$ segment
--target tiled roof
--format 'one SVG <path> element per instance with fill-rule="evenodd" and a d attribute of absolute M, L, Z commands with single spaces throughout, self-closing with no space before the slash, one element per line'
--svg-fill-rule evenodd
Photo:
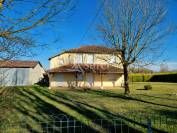
<path fill-rule="evenodd" d="M 115 49 L 110 48 L 102 46 L 90 45 L 86 46 L 81 46 L 81 47 L 68 50 L 64 51 L 66 52 L 73 53 L 110 53 L 110 54 L 114 52 L 116 52 Z"/>
<path fill-rule="evenodd" d="M 14 60 L 11 60 L 7 61 L 0 61 L 0 68 L 33 68 L 40 62 L 38 61 L 20 61 Z"/>
<path fill-rule="evenodd" d="M 106 54 L 111 54 L 117 52 L 115 49 L 109 48 L 104 46 L 94 45 L 85 45 L 87 46 L 82 46 L 78 48 L 75 48 L 68 50 L 65 51 L 50 58 L 49 57 L 49 61 L 50 59 L 55 57 L 64 53 L 91 53 Z"/>
<path fill-rule="evenodd" d="M 56 73 L 69 72 L 67 73 L 74 72 L 87 72 L 102 73 L 123 73 L 123 69 L 115 67 L 110 65 L 102 64 L 69 64 L 65 65 L 55 68 L 48 70 L 49 73 Z"/>

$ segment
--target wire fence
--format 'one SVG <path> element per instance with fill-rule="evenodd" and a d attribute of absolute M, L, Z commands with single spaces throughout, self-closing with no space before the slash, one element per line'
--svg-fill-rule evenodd
<path fill-rule="evenodd" d="M 133 121 L 134 122 L 134 126 L 135 128 L 137 124 L 136 123 L 145 125 L 147 128 L 147 132 L 149 133 L 153 132 L 168 133 L 166 132 L 171 133 L 177 133 L 177 118 L 176 113 L 170 115 L 165 113 L 161 115 L 152 113 L 139 113 L 135 114 L 132 112 L 129 113 L 131 114 L 127 114 L 128 118 L 129 119 Z"/>
<path fill-rule="evenodd" d="M 163 117 L 159 116 L 149 116 L 149 114 L 147 118 L 144 114 L 137 117 L 137 115 L 133 115 L 130 117 L 119 116 L 115 118 L 111 119 L 106 119 L 84 120 L 77 120 L 69 117 L 65 115 L 53 116 L 51 116 L 51 120 L 42 121 L 38 121 L 34 123 L 30 123 L 30 122 L 24 120 L 19 122 L 7 122 L 4 126 L 0 126 L 0 133 L 141 133 L 139 132 L 149 133 L 158 132 L 163 133 L 167 132 L 172 133 L 176 133 L 177 131 L 177 121 Z"/>

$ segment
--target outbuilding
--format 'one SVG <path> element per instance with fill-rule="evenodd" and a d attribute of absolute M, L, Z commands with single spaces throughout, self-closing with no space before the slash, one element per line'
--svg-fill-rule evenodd
<path fill-rule="evenodd" d="M 43 77 L 45 73 L 45 71 L 40 62 L 38 61 L 27 61 L 13 60 L 10 60 L 6 61 L 0 61 L 0 85 L 3 86 L 27 86 L 32 85 L 39 82 Z"/>

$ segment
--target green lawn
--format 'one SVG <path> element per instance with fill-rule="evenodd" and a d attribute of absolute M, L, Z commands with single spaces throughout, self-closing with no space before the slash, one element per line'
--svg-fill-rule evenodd
<path fill-rule="evenodd" d="M 127 125 L 131 128 L 136 130 L 145 132 L 145 130 L 139 126 L 142 123 L 147 123 L 147 117 L 151 117 L 153 125 L 157 130 L 166 131 L 172 132 L 177 131 L 177 122 L 175 126 L 175 122 L 177 121 L 177 84 L 173 83 L 130 83 L 131 91 L 131 96 L 124 96 L 124 90 L 121 88 L 110 90 L 97 90 L 93 89 L 89 90 L 71 89 L 65 89 L 59 88 L 55 90 L 50 90 L 44 87 L 35 86 L 29 87 L 23 87 L 4 89 L 0 89 L 1 100 L 0 103 L 0 113 L 1 119 L 0 123 L 1 125 L 0 129 L 5 129 L 10 132 L 15 132 L 14 127 L 8 123 L 15 123 L 16 128 L 22 128 L 25 130 L 22 132 L 39 132 L 44 129 L 46 122 L 51 121 L 54 119 L 52 116 L 62 114 L 66 116 L 70 119 L 74 119 L 81 122 L 82 124 L 91 128 L 96 131 L 100 131 L 100 124 L 92 122 L 92 120 L 99 119 L 103 119 L 107 120 L 112 119 L 118 119 L 121 117 Z M 144 90 L 143 87 L 146 84 L 151 84 L 154 88 L 151 90 Z M 171 128 L 169 122 L 173 121 L 173 129 Z M 162 124 L 158 125 L 161 120 Z M 21 122 L 18 126 L 17 122 Z M 21 126 L 22 122 L 25 126 Z M 163 122 L 167 123 L 165 126 Z"/>

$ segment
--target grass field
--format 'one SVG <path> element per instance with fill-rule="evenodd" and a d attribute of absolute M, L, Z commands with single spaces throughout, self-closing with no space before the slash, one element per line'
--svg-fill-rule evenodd
<path fill-rule="evenodd" d="M 130 83 L 131 91 L 131 96 L 124 96 L 124 90 L 121 88 L 110 90 L 96 90 L 66 89 L 59 88 L 54 90 L 50 90 L 44 87 L 35 86 L 29 87 L 23 87 L 4 89 L 0 89 L 1 98 L 0 105 L 1 127 L 6 126 L 9 130 L 10 128 L 7 123 L 14 122 L 22 121 L 27 125 L 28 129 L 32 130 L 36 132 L 43 130 L 43 125 L 35 127 L 36 123 L 40 121 L 41 122 L 51 121 L 51 115 L 55 115 L 64 114 L 71 118 L 75 119 L 79 121 L 88 126 L 88 122 L 92 123 L 91 126 L 97 130 L 99 126 L 95 126 L 96 124 L 91 122 L 94 119 L 114 119 L 118 117 L 122 117 L 124 119 L 129 119 L 131 120 L 130 127 L 140 130 L 138 128 L 131 124 L 132 123 L 139 120 L 139 118 L 146 121 L 143 116 L 149 116 L 153 117 L 158 116 L 157 119 L 163 117 L 166 121 L 170 120 L 177 121 L 177 84 L 173 83 Z M 143 87 L 146 84 L 151 84 L 154 88 L 151 90 L 144 90 Z M 162 131 L 168 131 L 167 126 L 161 127 L 154 125 L 154 127 Z M 172 132 L 173 132 L 177 129 L 174 128 Z"/>

